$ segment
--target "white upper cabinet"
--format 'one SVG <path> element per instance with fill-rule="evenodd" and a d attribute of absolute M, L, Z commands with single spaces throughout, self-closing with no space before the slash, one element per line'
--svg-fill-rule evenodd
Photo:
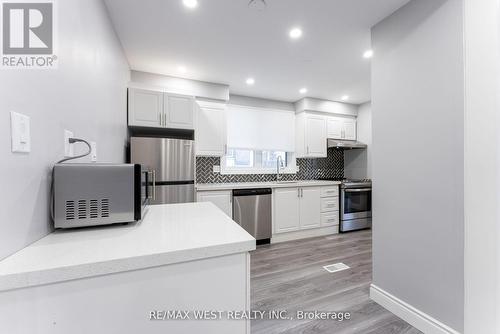
<path fill-rule="evenodd" d="M 343 123 L 341 119 L 336 117 L 329 117 L 327 120 L 327 128 L 328 138 L 341 139 L 342 137 Z"/>
<path fill-rule="evenodd" d="M 165 125 L 167 128 L 194 129 L 194 100 L 192 97 L 186 96 L 169 94 L 165 94 L 164 112 L 165 116 Z"/>
<path fill-rule="evenodd" d="M 357 127 L 355 118 L 347 117 L 334 117 L 332 116 L 327 118 L 327 128 L 328 138 L 346 140 L 356 140 L 357 138 L 356 129 Z"/>
<path fill-rule="evenodd" d="M 193 119 L 194 117 L 194 99 L 189 96 L 170 94 L 159 91 L 148 90 L 133 88 L 129 88 L 128 95 L 128 125 L 133 126 L 153 127 L 162 128 L 193 129 L 194 125 Z"/>
<path fill-rule="evenodd" d="M 195 124 L 196 124 L 195 130 L 196 152 L 196 156 L 223 156 L 225 153 L 227 136 L 226 135 L 226 105 L 219 103 L 202 102 L 198 101 L 196 108 Z"/>
<path fill-rule="evenodd" d="M 306 152 L 307 156 L 312 157 L 327 157 L 327 150 L 326 121 L 324 117 L 320 116 L 306 116 Z"/>
<path fill-rule="evenodd" d="M 304 158 L 327 157 L 327 127 L 326 118 L 323 116 L 305 113 L 301 113 L 296 116 L 296 153 L 298 158 Z"/>
<path fill-rule="evenodd" d="M 160 127 L 162 118 L 164 99 L 163 93 L 161 92 L 130 88 L 128 91 L 128 121 L 129 125 L 151 127 Z"/>
<path fill-rule="evenodd" d="M 357 139 L 357 135 L 356 128 L 357 130 L 356 120 L 354 119 L 346 119 L 343 124 L 344 124 L 343 128 L 344 132 L 344 139 L 347 140 L 355 140 Z"/>

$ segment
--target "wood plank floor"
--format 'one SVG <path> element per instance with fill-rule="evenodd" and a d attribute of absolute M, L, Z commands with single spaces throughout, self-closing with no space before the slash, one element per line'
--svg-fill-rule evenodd
<path fill-rule="evenodd" d="M 251 255 L 251 290 L 252 310 L 287 310 L 293 316 L 297 310 L 312 311 L 345 311 L 351 313 L 351 319 L 342 321 L 326 320 L 252 320 L 250 331 L 254 334 L 292 333 L 379 334 L 414 334 L 422 333 L 369 299 L 369 287 L 372 277 L 371 230 L 357 232 L 293 241 L 270 245 L 260 246 Z M 351 269 L 335 273 L 330 273 L 323 269 L 323 266 L 340 262 L 347 264 Z"/>

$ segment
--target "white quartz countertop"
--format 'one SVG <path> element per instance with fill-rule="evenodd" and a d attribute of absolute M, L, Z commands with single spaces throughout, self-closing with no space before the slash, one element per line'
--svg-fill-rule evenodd
<path fill-rule="evenodd" d="M 59 230 L 32 244 L 0 262 L 0 291 L 8 290 L 114 273 L 140 269 L 250 251 L 255 249 L 255 239 L 214 205 L 210 203 L 188 203 L 150 206 L 142 221 L 125 225 L 117 225 L 71 230 Z"/>
<path fill-rule="evenodd" d="M 222 190 L 243 189 L 264 188 L 287 188 L 300 187 L 323 186 L 327 186 L 340 185 L 342 182 L 334 181 L 310 180 L 305 181 L 283 182 L 253 182 L 231 183 L 222 183 L 200 184 L 196 184 L 196 190 L 199 191 Z"/>

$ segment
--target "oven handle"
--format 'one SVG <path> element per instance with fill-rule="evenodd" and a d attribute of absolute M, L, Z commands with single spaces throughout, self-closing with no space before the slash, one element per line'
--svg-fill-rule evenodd
<path fill-rule="evenodd" d="M 373 189 L 369 188 L 356 188 L 354 189 L 344 189 L 345 192 L 363 192 L 370 191 Z"/>

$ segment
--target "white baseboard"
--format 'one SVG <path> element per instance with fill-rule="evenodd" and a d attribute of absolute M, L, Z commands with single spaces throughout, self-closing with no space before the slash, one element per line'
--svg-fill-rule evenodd
<path fill-rule="evenodd" d="M 426 334 L 460 334 L 459 332 L 442 323 L 425 313 L 419 310 L 394 296 L 373 284 L 371 284 L 370 291 L 370 298 L 394 314 L 407 322 L 419 330 Z"/>
<path fill-rule="evenodd" d="M 306 238 L 315 237 L 334 234 L 339 234 L 339 225 L 334 225 L 336 226 L 331 226 L 319 228 L 281 233 L 277 234 L 273 234 L 271 239 L 271 243 L 276 243 L 294 240 Z"/>

